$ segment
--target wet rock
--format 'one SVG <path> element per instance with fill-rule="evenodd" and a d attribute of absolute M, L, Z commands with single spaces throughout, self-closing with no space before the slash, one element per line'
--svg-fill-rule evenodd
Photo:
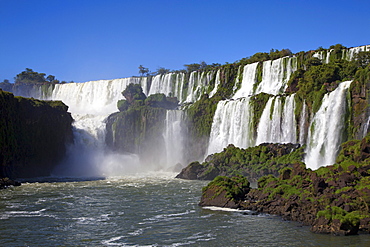
<path fill-rule="evenodd" d="M 12 180 L 8 178 L 1 178 L 0 181 L 0 189 L 4 189 L 9 187 L 12 186 L 20 186 L 21 184 L 20 182 Z"/>

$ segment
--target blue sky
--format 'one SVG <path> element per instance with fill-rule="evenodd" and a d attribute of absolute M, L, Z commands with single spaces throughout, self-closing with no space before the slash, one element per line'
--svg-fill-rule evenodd
<path fill-rule="evenodd" d="M 370 44 L 370 1 L 366 0 L 326 0 L 290 0 L 243 0 L 209 0 L 41 0 L 0 0 L 0 81 L 7 79 L 13 81 L 14 76 L 29 67 L 35 71 L 53 75 L 60 80 L 81 82 L 93 80 L 121 78 L 138 75 L 138 66 L 142 65 L 155 72 L 159 67 L 171 69 L 183 69 L 185 64 L 202 62 L 211 63 L 230 63 L 258 52 L 269 52 L 271 48 L 278 49 L 288 48 L 294 52 L 311 50 L 321 46 L 325 48 L 338 43 L 348 47 Z"/>

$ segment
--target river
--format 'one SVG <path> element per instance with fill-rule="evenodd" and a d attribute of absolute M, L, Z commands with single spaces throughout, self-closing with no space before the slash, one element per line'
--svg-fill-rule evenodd
<path fill-rule="evenodd" d="M 223 211 L 216 208 L 202 208 L 197 205 L 200 199 L 202 188 L 207 182 L 175 179 L 173 173 L 148 173 L 130 176 L 91 180 L 77 179 L 47 178 L 42 182 L 24 183 L 19 187 L 15 187 L 0 191 L 0 246 L 370 246 L 370 236 L 364 235 L 343 237 L 314 234 L 310 232 L 308 227 L 295 222 L 283 221 L 280 217 L 268 215 L 254 215 L 250 212 L 236 211 Z"/>

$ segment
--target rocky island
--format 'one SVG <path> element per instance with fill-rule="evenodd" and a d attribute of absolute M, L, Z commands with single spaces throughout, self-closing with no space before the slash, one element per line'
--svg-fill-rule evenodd
<path fill-rule="evenodd" d="M 370 134 L 361 140 L 351 141 L 342 144 L 342 149 L 334 165 L 321 168 L 317 170 L 306 169 L 304 164 L 297 163 L 292 166 L 281 169 L 279 176 L 269 175 L 262 177 L 258 180 L 258 188 L 251 188 L 248 179 L 242 176 L 231 177 L 221 176 L 217 177 L 204 188 L 199 206 L 213 206 L 243 209 L 282 216 L 286 220 L 291 220 L 301 222 L 305 225 L 310 225 L 313 232 L 318 233 L 325 233 L 337 235 L 351 235 L 361 233 L 370 233 L 370 213 L 369 209 L 370 201 Z"/>

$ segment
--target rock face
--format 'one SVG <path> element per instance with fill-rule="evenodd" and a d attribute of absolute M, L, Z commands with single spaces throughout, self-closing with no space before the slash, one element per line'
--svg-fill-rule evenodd
<path fill-rule="evenodd" d="M 349 163 L 320 168 L 317 172 L 306 169 L 302 164 L 297 164 L 292 168 L 286 168 L 281 171 L 278 178 L 271 175 L 263 177 L 259 180 L 257 189 L 250 189 L 242 188 L 247 193 L 235 197 L 225 196 L 228 190 L 214 182 L 212 182 L 204 188 L 200 206 L 215 206 L 237 208 L 278 215 L 282 216 L 286 220 L 291 220 L 301 222 L 306 225 L 311 225 L 311 231 L 318 233 L 322 233 L 338 235 L 352 235 L 360 232 L 370 233 L 370 213 L 369 209 L 370 201 L 370 185 L 369 181 L 370 173 L 370 165 L 366 164 L 348 165 Z"/>
<path fill-rule="evenodd" d="M 165 157 L 165 141 L 163 136 L 163 132 L 165 124 L 167 110 L 176 109 L 179 103 L 176 98 L 167 97 L 163 94 L 153 94 L 146 98 L 140 85 L 130 84 L 122 93 L 126 100 L 120 100 L 117 105 L 120 112 L 113 113 L 107 118 L 106 125 L 106 144 L 113 150 L 122 153 L 134 153 L 139 155 L 141 162 L 152 164 L 163 164 Z"/>
<path fill-rule="evenodd" d="M 11 186 L 19 186 L 22 184 L 19 182 L 15 181 L 8 178 L 0 178 L 0 189 L 4 189 Z"/>
<path fill-rule="evenodd" d="M 138 154 L 143 161 L 147 160 L 153 163 L 160 163 L 160 160 L 153 160 L 153 157 L 161 158 L 160 156 L 156 156 L 151 154 L 160 154 L 165 152 L 165 144 L 163 136 L 163 131 L 166 115 L 166 109 L 160 108 L 155 108 L 147 106 L 142 106 L 134 109 L 130 109 L 126 111 L 114 113 L 107 118 L 106 130 L 107 128 L 106 141 L 107 145 L 113 150 L 123 153 L 133 153 Z"/>
<path fill-rule="evenodd" d="M 14 97 L 13 94 L 0 90 L 0 177 L 21 178 L 26 178 L 44 176 L 48 176 L 54 168 L 64 157 L 67 144 L 73 142 L 72 123 L 73 119 L 67 111 L 68 107 L 59 101 L 43 101 L 19 97 Z"/>
<path fill-rule="evenodd" d="M 364 131 L 365 133 L 370 130 L 365 128 L 367 128 L 368 117 L 370 114 L 370 110 L 369 106 L 370 100 L 368 93 L 370 86 L 370 68 L 368 65 L 366 68 L 361 70 L 356 73 L 357 76 L 351 85 L 351 96 L 352 112 L 351 110 L 353 125 L 354 134 L 353 132 L 353 138 L 358 139 L 362 138 Z"/>
<path fill-rule="evenodd" d="M 198 162 L 192 162 L 177 175 L 177 178 L 196 180 L 211 180 L 218 176 L 232 176 L 238 174 L 247 177 L 249 181 L 256 182 L 261 177 L 268 174 L 273 174 L 278 175 L 279 170 L 284 167 L 290 166 L 302 160 L 303 150 L 299 145 L 293 144 L 277 144 L 265 143 L 255 147 L 251 147 L 247 149 L 243 149 L 230 145 L 222 152 L 208 156 L 205 161 L 201 164 Z"/>
<path fill-rule="evenodd" d="M 199 205 L 202 206 L 212 206 L 232 208 L 237 208 L 241 207 L 240 203 L 241 204 L 245 198 L 245 196 L 250 190 L 250 184 L 248 180 L 244 177 L 240 176 L 230 178 L 223 176 L 219 176 L 211 182 L 203 189 L 203 193 Z"/>
<path fill-rule="evenodd" d="M 258 189 L 251 189 L 238 185 L 233 178 L 225 179 L 218 177 L 203 189 L 203 193 L 200 206 L 216 206 L 237 208 L 278 215 L 285 219 L 301 222 L 306 225 L 310 225 L 313 232 L 340 235 L 351 235 L 361 233 L 370 233 L 370 147 L 370 134 L 361 140 L 355 140 L 344 143 L 335 165 L 323 167 L 315 171 L 305 168 L 305 164 L 297 163 L 290 167 L 286 167 L 279 171 L 279 176 L 270 175 L 262 177 L 258 180 Z M 238 196 L 229 192 L 236 191 L 236 187 L 240 189 Z M 220 180 L 229 182 L 222 184 Z M 198 164 L 195 168 L 200 169 Z"/>

